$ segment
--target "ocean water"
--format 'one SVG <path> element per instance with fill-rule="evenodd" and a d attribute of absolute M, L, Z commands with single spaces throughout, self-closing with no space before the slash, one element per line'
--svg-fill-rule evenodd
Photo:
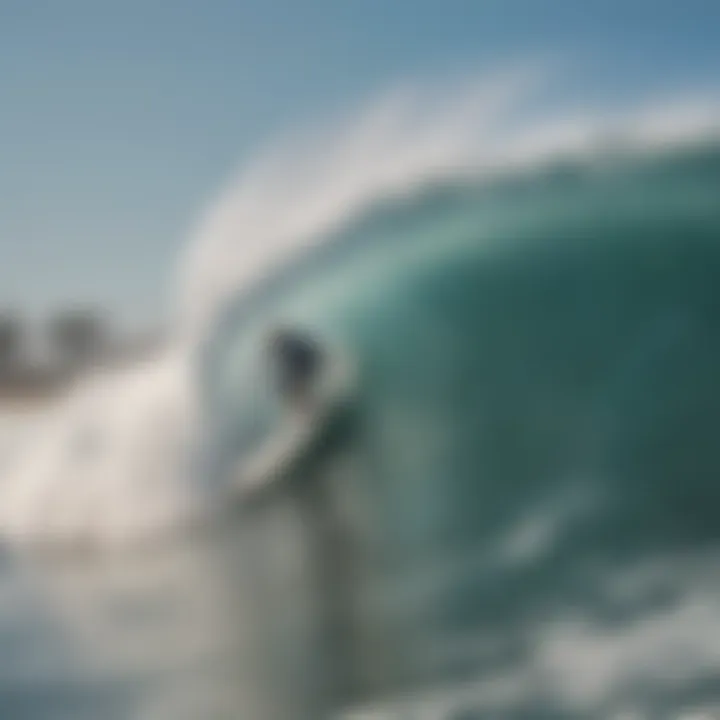
<path fill-rule="evenodd" d="M 209 212 L 181 275 L 182 321 L 167 352 L 147 365 L 86 380 L 61 407 L 36 420 L 4 423 L 5 450 L 0 489 L 0 718 L 91 718 L 649 718 L 720 717 L 720 523 L 717 519 L 720 469 L 720 147 L 712 114 L 631 113 L 621 121 L 578 126 L 554 121 L 506 136 L 508 97 L 491 84 L 478 107 L 467 103 L 426 125 L 407 127 L 404 105 L 382 105 L 340 138 L 334 152 L 287 160 L 286 151 L 254 169 Z M 263 502 L 248 504 L 239 468 L 282 429 L 284 412 L 268 378 L 264 337 L 277 326 L 303 328 L 331 353 L 339 348 L 356 369 L 350 401 L 274 474 Z"/>

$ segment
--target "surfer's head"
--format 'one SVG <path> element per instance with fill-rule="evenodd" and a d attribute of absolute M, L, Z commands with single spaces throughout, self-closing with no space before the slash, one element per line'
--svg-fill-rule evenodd
<path fill-rule="evenodd" d="M 307 334 L 296 330 L 284 329 L 277 329 L 270 335 L 268 343 L 271 364 L 276 375 L 278 388 L 283 397 L 297 401 L 306 398 L 319 373 L 322 363 L 322 355 L 319 345 Z"/>

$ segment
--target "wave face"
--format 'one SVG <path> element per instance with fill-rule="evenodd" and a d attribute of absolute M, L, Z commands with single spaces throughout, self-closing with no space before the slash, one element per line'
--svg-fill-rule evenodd
<path fill-rule="evenodd" d="M 315 592 L 317 604 L 336 620 L 332 666 L 342 697 L 369 698 L 407 693 L 408 712 L 445 703 L 476 718 L 495 711 L 581 717 L 634 711 L 653 715 L 720 700 L 715 670 L 720 654 L 718 540 L 720 389 L 720 146 L 710 141 L 699 145 L 565 159 L 488 180 L 439 181 L 361 214 L 319 248 L 308 249 L 281 272 L 227 306 L 204 350 L 201 374 L 213 477 L 228 474 L 238 456 L 274 433 L 272 398 L 265 392 L 263 336 L 274 325 L 296 325 L 346 349 L 360 368 L 355 411 L 348 425 L 298 471 L 299 482 L 253 519 L 259 533 L 285 515 L 302 517 L 293 540 L 267 536 L 256 546 L 270 595 L 290 572 L 276 557 L 285 544 L 314 548 L 309 579 L 297 579 L 292 598 Z M 449 684 L 461 688 L 420 699 L 412 690 Z M 376 712 L 402 708 L 390 700 Z"/>

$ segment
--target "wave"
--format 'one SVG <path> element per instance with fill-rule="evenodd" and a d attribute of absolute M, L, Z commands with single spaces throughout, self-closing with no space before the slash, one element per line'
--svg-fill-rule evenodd
<path fill-rule="evenodd" d="M 570 112 L 552 114 L 535 111 L 533 77 L 518 72 L 500 75 L 453 90 L 420 87 L 391 94 L 342 125 L 305 133 L 261 157 L 210 206 L 180 264 L 178 321 L 174 336 L 161 357 L 126 371 L 101 372 L 81 384 L 5 468 L 0 489 L 0 534 L 17 539 L 110 543 L 125 542 L 180 526 L 218 510 L 228 499 L 221 480 L 196 470 L 195 455 L 213 424 L 207 416 L 203 359 L 213 354 L 227 316 L 256 309 L 255 298 L 292 295 L 298 308 L 327 301 L 312 288 L 287 281 L 325 248 L 338 248 L 333 268 L 353 262 L 358 286 L 373 280 L 361 274 L 366 260 L 372 266 L 370 246 L 395 247 L 394 236 L 417 235 L 399 262 L 386 264 L 386 274 L 412 267 L 416 247 L 445 248 L 460 224 L 486 239 L 491 236 L 494 200 L 477 205 L 477 188 L 499 188 L 511 178 L 534 188 L 546 187 L 543 173 L 570 163 L 589 170 L 619 161 L 632 165 L 670 152 L 687 153 L 699 143 L 713 146 L 720 110 L 713 99 L 648 105 L 610 115 Z M 240 425 L 253 420 L 259 403 L 248 387 L 256 376 L 239 377 L 240 370 L 223 390 Z M 454 329 L 433 319 L 433 307 L 418 308 L 417 332 L 437 333 L 438 368 L 450 368 Z M 552 205 L 528 210 L 528 224 L 538 223 Z M 356 249 L 351 261 L 342 259 L 349 235 Z M 413 423 L 406 407 L 396 429 Z M 388 218 L 388 206 L 404 208 L 404 213 Z M 431 424 L 425 431 L 431 444 L 438 429 Z M 443 204 L 444 194 L 466 199 Z"/>

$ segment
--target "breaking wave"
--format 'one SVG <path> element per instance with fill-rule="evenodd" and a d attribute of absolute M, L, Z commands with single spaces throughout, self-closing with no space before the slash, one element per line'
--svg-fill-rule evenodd
<path fill-rule="evenodd" d="M 344 122 L 303 133 L 263 155 L 240 175 L 207 211 L 180 265 L 178 315 L 174 335 L 161 355 L 146 363 L 123 371 L 99 371 L 85 380 L 46 417 L 4 462 L 0 487 L 0 532 L 8 538 L 60 541 L 124 542 L 171 529 L 213 513 L 228 500 L 224 482 L 197 471 L 196 454 L 208 427 L 200 359 L 214 346 L 228 308 L 242 307 L 259 294 L 282 293 L 274 279 L 291 276 L 316 249 L 342 244 L 343 232 L 355 232 L 355 246 L 372 245 L 378 235 L 372 225 L 386 217 L 388 204 L 402 209 L 396 230 L 434 228 L 436 209 L 443 194 L 457 198 L 436 212 L 474 227 L 483 243 L 492 241 L 492 202 L 485 213 L 468 212 L 477 205 L 473 193 L 480 188 L 501 187 L 510 177 L 525 183 L 529 193 L 545 185 L 545 171 L 569 163 L 589 169 L 622 159 L 630 165 L 667 152 L 691 153 L 699 142 L 712 145 L 720 110 L 712 99 L 647 105 L 610 115 L 567 110 L 555 115 L 538 110 L 535 82 L 524 73 L 509 73 L 451 90 L 417 86 L 394 93 Z M 239 416 L 251 414 L 257 409 L 230 384 L 223 391 Z M 424 331 L 452 337 L 453 327 L 440 327 L 429 307 Z M 299 305 L 313 288 L 297 288 Z M 439 235 L 424 243 L 445 246 Z"/>

